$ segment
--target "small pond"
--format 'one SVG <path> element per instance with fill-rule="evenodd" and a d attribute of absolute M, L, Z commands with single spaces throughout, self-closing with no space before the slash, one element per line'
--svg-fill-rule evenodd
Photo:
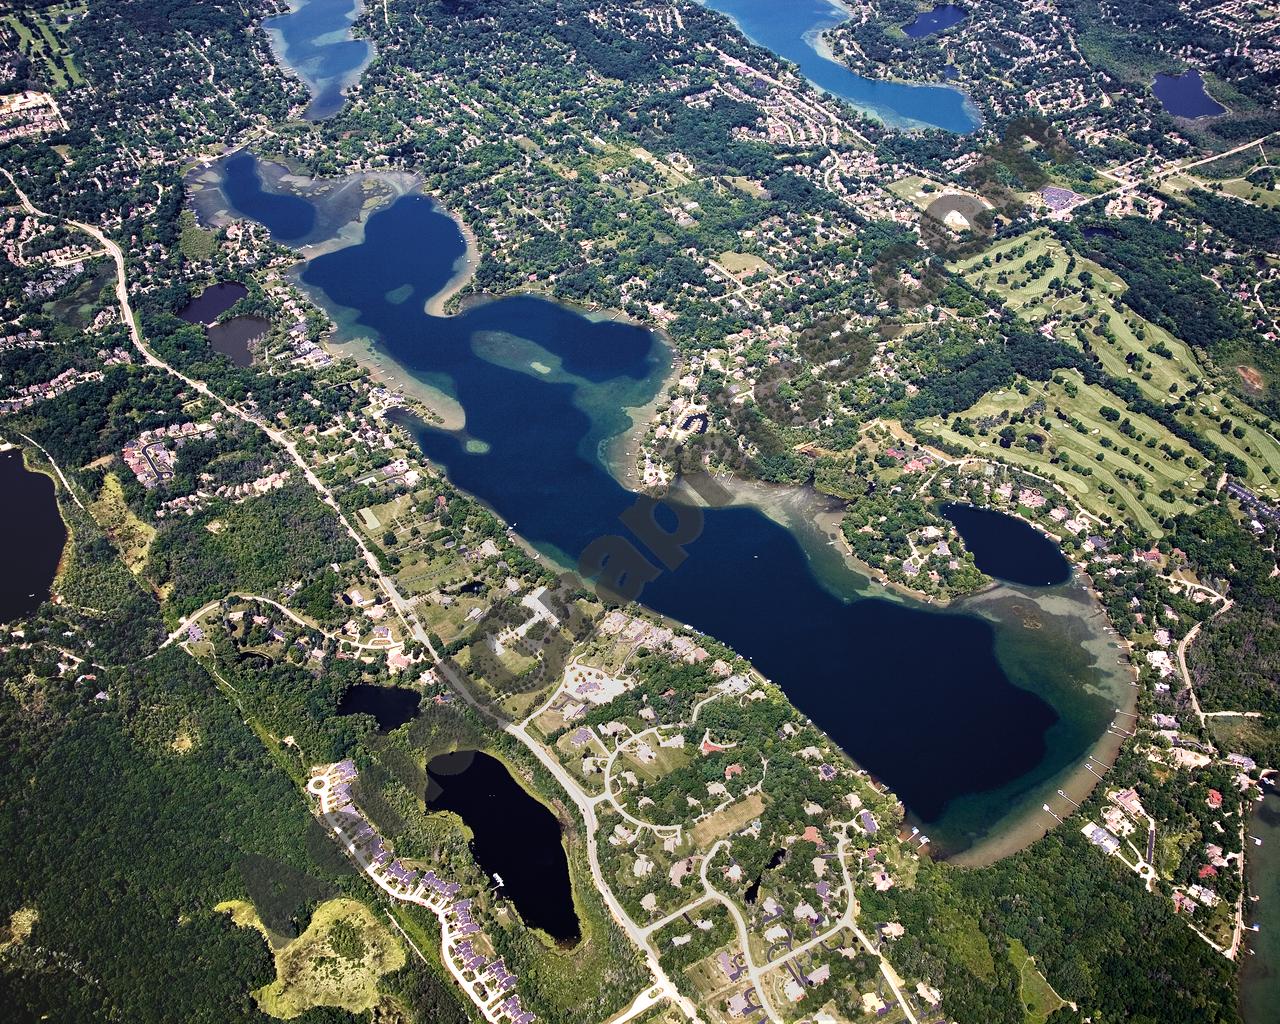
<path fill-rule="evenodd" d="M 207 334 L 210 345 L 214 350 L 228 357 L 235 366 L 246 367 L 252 363 L 253 355 L 251 344 L 265 335 L 270 325 L 270 321 L 262 317 L 250 315 L 233 318 L 208 328 Z"/>
<path fill-rule="evenodd" d="M 931 11 L 922 12 L 911 22 L 903 27 L 904 33 L 911 38 L 919 39 L 954 26 L 964 20 L 969 12 L 964 7 L 955 4 L 936 5 Z"/>
<path fill-rule="evenodd" d="M 339 715 L 365 714 L 371 715 L 377 720 L 379 733 L 389 732 L 409 721 L 418 713 L 421 697 L 417 692 L 402 687 L 356 684 L 346 690 L 339 701 L 338 710 Z"/>
<path fill-rule="evenodd" d="M 0 450 L 0 492 L 5 498 L 0 504 L 0 529 L 5 539 L 4 571 L 0 575 L 0 622 L 10 622 L 31 614 L 47 599 L 68 535 L 58 509 L 53 481 L 46 475 L 26 469 L 21 449 Z"/>
<path fill-rule="evenodd" d="M 1071 566 L 1055 542 L 1037 529 L 1018 518 L 993 510 L 965 504 L 949 503 L 941 507 L 941 513 L 956 526 L 966 546 L 973 554 L 978 568 L 989 575 L 1014 583 L 1031 586 L 1053 586 L 1067 582 L 1071 574 Z"/>
<path fill-rule="evenodd" d="M 1197 70 L 1192 69 L 1181 75 L 1156 74 L 1153 91 L 1168 113 L 1176 117 L 1191 119 L 1219 115 L 1226 112 L 1226 108 L 1219 104 L 1206 92 L 1202 78 Z"/>
<path fill-rule="evenodd" d="M 434 757 L 428 764 L 427 809 L 434 811 L 451 811 L 459 815 L 473 832 L 472 850 L 479 867 L 503 880 L 502 893 L 510 899 L 526 924 L 544 931 L 556 942 L 567 945 L 578 942 L 580 932 L 559 821 L 545 805 L 530 795 L 513 777 L 501 761 L 480 751 L 462 751 Z"/>
<path fill-rule="evenodd" d="M 178 316 L 189 323 L 207 325 L 212 325 L 219 316 L 248 295 L 248 290 L 244 285 L 234 282 L 221 282 L 207 287 L 180 310 Z"/>

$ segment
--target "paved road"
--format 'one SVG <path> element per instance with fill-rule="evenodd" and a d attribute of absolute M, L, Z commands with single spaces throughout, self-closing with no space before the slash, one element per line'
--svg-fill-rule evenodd
<path fill-rule="evenodd" d="M 1114 188 L 1098 194 L 1085 196 L 1050 215 L 1048 219 L 1061 219 L 1081 206 L 1103 199 L 1135 190 L 1145 184 L 1157 184 L 1166 178 L 1239 153 L 1260 145 L 1277 133 L 1272 132 L 1228 150 L 1203 157 L 1188 163 L 1172 161 L 1160 167 L 1149 177 L 1121 183 Z"/>
<path fill-rule="evenodd" d="M 1177 650 L 1178 665 L 1187 691 L 1190 696 L 1193 710 L 1199 720 L 1202 731 L 1206 731 L 1206 716 L 1201 707 L 1194 689 L 1186 662 L 1186 651 L 1199 633 L 1202 623 L 1198 623 L 1191 628 L 1178 645 Z M 1228 610 L 1234 603 L 1230 600 L 1224 598 L 1222 606 L 1210 618 L 1214 618 Z"/>
<path fill-rule="evenodd" d="M 66 222 L 99 240 L 116 264 L 116 295 L 122 318 L 129 328 L 132 343 L 147 364 L 173 376 L 239 419 L 262 430 L 278 447 L 282 448 L 301 471 L 305 480 L 331 509 L 360 552 L 374 579 L 411 635 L 428 649 L 437 669 L 464 698 L 492 719 L 492 715 L 474 700 L 468 687 L 440 657 L 413 609 L 386 575 L 361 534 L 353 528 L 329 487 L 318 478 L 290 438 L 258 415 L 218 396 L 202 381 L 189 377 L 159 358 L 145 343 L 129 300 L 125 258 L 119 246 L 94 225 L 70 220 Z M 670 981 L 642 932 L 626 912 L 606 882 L 599 865 L 595 837 L 598 826 L 594 808 L 595 800 L 586 794 L 550 753 L 521 727 L 506 723 L 503 728 L 527 747 L 553 775 L 578 807 L 586 827 L 585 842 L 593 879 L 616 922 L 640 949 L 659 988 L 696 1023 L 699 1019 L 695 1005 Z M 25 209 L 33 215 L 58 220 L 35 206 L 7 169 L 0 168 L 15 190 Z"/>
<path fill-rule="evenodd" d="M 213 600 L 181 619 L 177 628 L 171 632 L 161 646 L 166 647 L 179 640 L 191 624 L 221 605 L 222 601 L 233 598 L 256 602 L 271 606 L 295 623 L 320 634 L 329 639 L 356 649 L 385 653 L 400 648 L 399 644 L 372 644 L 354 640 L 327 630 L 312 621 L 301 616 L 279 602 L 265 596 L 243 592 L 233 592 L 225 598 Z"/>

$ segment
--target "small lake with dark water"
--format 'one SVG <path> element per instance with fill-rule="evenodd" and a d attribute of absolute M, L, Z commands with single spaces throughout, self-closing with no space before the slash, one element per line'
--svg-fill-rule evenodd
<path fill-rule="evenodd" d="M 251 365 L 253 358 L 252 343 L 262 338 L 270 327 L 270 321 L 265 318 L 257 316 L 243 316 L 233 318 L 208 328 L 207 334 L 210 345 L 214 350 L 228 357 L 235 366 L 245 367 Z"/>
<path fill-rule="evenodd" d="M 379 733 L 390 732 L 417 716 L 422 696 L 415 691 L 401 687 L 363 684 L 355 684 L 344 691 L 338 705 L 338 713 L 342 715 L 365 714 L 373 716 L 377 720 Z"/>
<path fill-rule="evenodd" d="M 69 535 L 59 513 L 54 483 L 47 475 L 26 469 L 21 449 L 13 448 L 0 453 L 0 534 L 4 539 L 4 568 L 0 575 L 0 622 L 8 623 L 31 614 L 46 600 Z"/>
<path fill-rule="evenodd" d="M 641 594 L 646 606 L 724 641 L 748 658 L 861 765 L 888 784 L 929 832 L 935 853 L 965 850 L 1000 827 L 1038 812 L 1040 805 L 1104 735 L 1116 707 L 1131 699 L 1128 676 L 1099 609 L 1079 583 L 1028 593 L 1006 586 L 945 611 L 879 596 L 845 564 L 834 537 L 817 530 L 812 519 L 784 525 L 746 504 L 707 510 L 702 531 L 683 565 L 656 578 Z M 338 348 L 372 344 L 406 376 L 449 396 L 465 411 L 465 427 L 454 432 L 411 423 L 420 445 L 456 485 L 487 503 L 545 555 L 570 566 L 596 537 L 626 533 L 619 516 L 635 502 L 602 453 L 632 423 L 627 410 L 645 405 L 662 387 L 671 362 L 668 349 L 646 329 L 587 316 L 537 297 L 514 297 L 474 304 L 455 317 L 431 317 L 423 306 L 451 277 L 465 244 L 457 224 L 426 197 L 407 194 L 368 218 L 362 242 L 315 257 L 297 278 L 339 323 Z M 259 208 L 271 228 L 269 194 Z"/>
<path fill-rule="evenodd" d="M 346 102 L 343 92 L 357 81 L 374 54 L 373 44 L 367 40 L 354 38 L 350 28 L 364 7 L 359 0 L 289 0 L 290 13 L 264 20 L 263 27 L 270 36 L 274 53 L 283 66 L 297 74 L 308 87 L 313 97 L 303 116 L 310 120 L 319 120 L 336 114 Z"/>
<path fill-rule="evenodd" d="M 1009 582 L 1030 586 L 1052 586 L 1066 583 L 1071 577 L 1071 565 L 1062 553 L 1057 543 L 1023 520 L 992 509 L 986 509 L 966 504 L 949 503 L 941 507 L 941 513 L 955 525 L 980 570 L 989 575 Z"/>
<path fill-rule="evenodd" d="M 473 833 L 472 851 L 480 868 L 502 879 L 501 893 L 510 899 L 526 924 L 544 931 L 559 944 L 574 944 L 580 937 L 580 927 L 574 906 L 570 877 L 558 819 L 547 806 L 529 794 L 512 776 L 502 761 L 480 751 L 460 751 L 435 757 L 427 764 L 428 788 L 424 798 L 429 811 L 452 811 L 460 816 Z"/>
<path fill-rule="evenodd" d="M 963 92 L 948 86 L 905 83 L 865 77 L 825 55 L 821 33 L 849 19 L 848 11 L 827 0 L 796 0 L 784 4 L 771 0 L 701 0 L 707 6 L 728 16 L 751 41 L 796 64 L 804 76 L 816 86 L 884 120 L 889 125 L 933 127 L 964 135 L 977 129 L 981 120 Z"/>
<path fill-rule="evenodd" d="M 957 25 L 967 17 L 968 12 L 964 7 L 953 4 L 936 5 L 931 11 L 920 12 L 912 22 L 903 26 L 904 33 L 911 38 L 919 39 Z"/>
<path fill-rule="evenodd" d="M 190 323 L 204 325 L 210 346 L 216 351 L 228 357 L 234 365 L 244 367 L 252 364 L 251 343 L 262 337 L 270 326 L 270 321 L 262 317 L 249 315 L 236 317 L 221 323 L 215 323 L 218 317 L 248 295 L 248 289 L 236 282 L 224 282 L 208 286 L 177 313 L 180 318 Z"/>
<path fill-rule="evenodd" d="M 189 301 L 178 313 L 179 317 L 189 323 L 211 325 L 216 321 L 218 317 L 248 295 L 248 290 L 244 285 L 234 282 L 219 282 L 205 288 L 200 294 Z"/>
<path fill-rule="evenodd" d="M 1192 119 L 1209 116 L 1215 116 L 1226 112 L 1226 108 L 1215 101 L 1207 92 L 1200 74 L 1197 70 L 1192 69 L 1181 75 L 1157 74 L 1152 89 L 1168 113 L 1176 117 Z"/>

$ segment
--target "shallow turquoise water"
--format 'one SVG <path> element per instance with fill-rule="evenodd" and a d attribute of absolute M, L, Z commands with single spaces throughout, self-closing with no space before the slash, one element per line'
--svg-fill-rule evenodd
<path fill-rule="evenodd" d="M 370 41 L 354 38 L 349 30 L 359 11 L 359 0 L 292 0 L 290 13 L 264 20 L 263 26 L 271 36 L 278 59 L 302 78 L 312 92 L 312 99 L 304 115 L 309 119 L 319 120 L 337 113 L 345 103 L 343 91 L 356 81 L 374 53 Z"/>

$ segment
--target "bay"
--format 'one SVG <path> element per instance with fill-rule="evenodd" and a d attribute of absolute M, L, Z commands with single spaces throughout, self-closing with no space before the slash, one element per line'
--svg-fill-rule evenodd
<path fill-rule="evenodd" d="M 830 0 L 796 0 L 782 5 L 768 0 L 701 0 L 707 6 L 730 17 L 748 39 L 797 65 L 804 76 L 815 85 L 896 127 L 932 127 L 963 135 L 978 129 L 980 120 L 964 93 L 953 87 L 902 82 L 864 77 L 828 56 L 820 34 L 849 19 L 849 10 Z"/>

